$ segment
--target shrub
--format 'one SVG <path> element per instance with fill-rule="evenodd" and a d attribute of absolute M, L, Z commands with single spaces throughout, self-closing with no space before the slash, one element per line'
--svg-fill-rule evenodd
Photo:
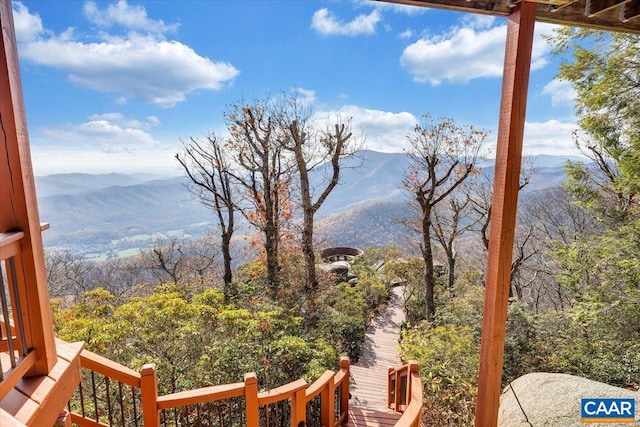
<path fill-rule="evenodd" d="M 403 360 L 416 359 L 420 366 L 420 374 L 426 401 L 426 408 L 430 425 L 468 424 L 472 422 L 475 409 L 475 400 L 479 358 L 479 349 L 472 328 L 465 326 L 450 325 L 433 327 L 425 322 L 417 327 L 403 332 L 400 352 Z"/>

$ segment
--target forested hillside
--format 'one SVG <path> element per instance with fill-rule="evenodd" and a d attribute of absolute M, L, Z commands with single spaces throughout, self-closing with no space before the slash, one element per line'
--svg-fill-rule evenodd
<path fill-rule="evenodd" d="M 128 256 L 140 249 L 151 248 L 155 240 L 169 236 L 201 237 L 214 227 L 211 211 L 201 205 L 188 191 L 184 177 L 159 178 L 147 175 L 133 175 L 111 174 L 105 175 L 66 174 L 40 177 L 36 179 L 41 219 L 52 224 L 43 235 L 45 246 L 70 250 L 75 256 L 91 258 L 100 257 Z M 408 195 L 401 186 L 402 172 L 408 164 L 407 154 L 381 153 L 364 150 L 347 163 L 339 183 L 318 212 L 318 245 L 380 246 L 389 243 L 404 244 L 403 227 L 398 220 L 406 215 Z M 568 157 L 534 156 L 531 161 L 537 166 L 530 185 L 523 192 L 524 196 L 535 190 L 561 185 L 565 176 L 562 164 Z M 489 159 L 482 167 L 483 174 L 490 177 L 494 168 Z M 312 180 L 320 181 L 325 171 L 319 170 L 310 176 Z"/>

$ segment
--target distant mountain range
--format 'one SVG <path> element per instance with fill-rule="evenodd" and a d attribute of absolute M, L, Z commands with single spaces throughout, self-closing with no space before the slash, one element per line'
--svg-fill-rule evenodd
<path fill-rule="evenodd" d="M 89 258 L 124 255 L 139 248 L 148 248 L 157 237 L 174 234 L 198 236 L 214 227 L 212 214 L 191 196 L 182 177 L 163 178 L 145 174 L 107 174 L 99 175 L 77 174 L 60 174 L 36 178 L 41 221 L 51 223 L 51 228 L 43 233 L 45 246 L 67 248 L 77 255 Z M 319 245 L 379 246 L 389 242 L 402 243 L 404 230 L 394 219 L 404 215 L 408 195 L 402 188 L 401 180 L 408 163 L 408 155 L 361 151 L 357 158 L 351 159 L 341 173 L 341 182 L 327 199 L 318 215 L 317 232 Z M 527 188 L 528 192 L 559 185 L 564 181 L 563 165 L 567 157 L 535 156 L 538 171 Z M 493 162 L 486 162 L 483 173 L 492 174 Z M 321 168 L 312 178 L 318 182 L 322 176 Z"/>

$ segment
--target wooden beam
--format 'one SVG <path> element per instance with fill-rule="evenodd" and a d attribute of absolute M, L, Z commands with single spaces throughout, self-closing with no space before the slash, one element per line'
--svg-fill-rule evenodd
<path fill-rule="evenodd" d="M 586 0 L 586 14 L 588 17 L 592 17 L 612 9 L 620 6 L 628 2 L 630 0 Z"/>
<path fill-rule="evenodd" d="M 634 0 L 625 4 L 621 11 L 621 18 L 622 22 L 627 22 L 633 19 L 640 17 L 640 0 Z"/>
<path fill-rule="evenodd" d="M 527 96 L 536 10 L 536 3 L 524 2 L 516 7 L 508 19 L 502 92 L 496 154 L 489 247 L 483 315 L 477 407 L 475 426 L 480 427 L 496 426 L 501 386 L 511 267 L 516 218 Z"/>
<path fill-rule="evenodd" d="M 563 5 L 554 6 L 549 2 L 542 0 L 537 5 L 537 12 L 536 17 L 537 21 L 562 25 L 583 27 L 591 29 L 640 34 L 640 20 L 620 19 L 620 11 L 615 8 L 607 10 L 589 18 L 585 13 L 585 0 L 575 0 Z M 508 1 L 479 0 L 376 0 L 385 2 L 451 10 L 492 15 L 493 16 L 508 16 L 511 12 Z"/>
<path fill-rule="evenodd" d="M 22 313 L 26 325 L 27 345 L 31 348 L 35 348 L 37 357 L 34 371 L 29 374 L 40 375 L 48 373 L 56 363 L 57 359 L 44 259 L 44 254 L 32 166 L 17 52 L 11 0 L 0 0 L 0 24 L 2 32 L 0 39 L 0 122 L 2 129 L 0 136 L 0 232 L 19 230 L 26 234 L 22 242 L 22 252 L 16 261 L 19 272 L 16 278 L 18 289 L 27 297 L 21 301 L 26 306 Z"/>

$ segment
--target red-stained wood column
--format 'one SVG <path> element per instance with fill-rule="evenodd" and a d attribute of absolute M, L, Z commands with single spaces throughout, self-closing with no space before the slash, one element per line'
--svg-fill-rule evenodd
<path fill-rule="evenodd" d="M 35 349 L 36 354 L 35 375 L 47 374 L 52 368 L 57 359 L 46 276 L 40 225 L 31 160 L 17 52 L 11 2 L 10 0 L 0 0 L 0 22 L 2 34 L 0 41 L 0 232 L 20 230 L 26 234 L 21 242 L 21 254 L 16 260 L 18 275 L 16 279 L 19 290 L 26 296 L 25 307 L 22 314 L 26 327 L 27 346 Z"/>
<path fill-rule="evenodd" d="M 475 426 L 480 427 L 496 426 L 501 390 L 501 384 L 513 245 L 514 240 L 517 206 L 527 95 L 536 9 L 536 3 L 523 2 L 517 5 L 509 17 L 508 23 L 496 158 L 487 270 L 483 316 L 477 408 Z"/>

